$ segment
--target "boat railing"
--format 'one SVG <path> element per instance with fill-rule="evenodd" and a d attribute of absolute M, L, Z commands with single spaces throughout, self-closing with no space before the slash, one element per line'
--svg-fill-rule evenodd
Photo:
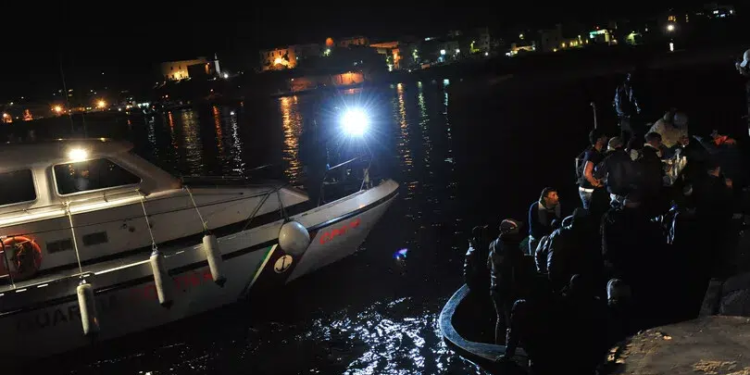
<path fill-rule="evenodd" d="M 347 183 L 356 182 L 357 187 L 356 190 L 359 191 L 371 188 L 372 184 L 370 176 L 370 169 L 372 166 L 372 160 L 361 157 L 355 157 L 348 160 L 328 168 L 325 173 L 321 183 L 317 202 L 316 203 L 316 207 L 326 203 L 326 187 L 341 186 Z M 336 180 L 330 181 L 329 178 L 333 175 L 333 171 L 341 171 L 346 172 L 346 168 L 354 168 L 355 166 L 362 166 L 362 176 L 347 179 L 346 177 L 350 177 L 352 175 L 346 175 L 340 180 Z M 364 162 L 363 164 L 357 165 L 356 162 Z"/>

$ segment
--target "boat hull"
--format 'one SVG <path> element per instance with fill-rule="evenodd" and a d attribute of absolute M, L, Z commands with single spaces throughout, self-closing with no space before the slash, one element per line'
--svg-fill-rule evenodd
<path fill-rule="evenodd" d="M 223 255 L 222 270 L 227 282 L 221 287 L 214 283 L 200 246 L 170 252 L 165 260 L 170 276 L 174 303 L 168 308 L 162 307 L 158 301 L 150 266 L 147 261 L 129 265 L 125 268 L 87 274 L 85 279 L 95 287 L 96 303 L 101 330 L 94 338 L 83 336 L 75 290 L 79 278 L 72 278 L 48 285 L 36 285 L 20 292 L 15 290 L 1 299 L 0 331 L 11 335 L 13 339 L 0 341 L 0 355 L 17 359 L 49 356 L 173 322 L 225 305 L 249 298 L 252 307 L 252 290 L 278 287 L 345 257 L 356 251 L 359 246 L 396 197 L 398 184 L 389 180 L 379 186 L 293 217 L 307 228 L 311 235 L 311 243 L 302 255 L 294 256 L 285 253 L 278 245 L 278 234 L 282 220 L 219 238 L 219 246 Z"/>

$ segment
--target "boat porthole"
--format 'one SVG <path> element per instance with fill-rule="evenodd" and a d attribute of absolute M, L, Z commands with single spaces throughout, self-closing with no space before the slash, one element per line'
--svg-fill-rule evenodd
<path fill-rule="evenodd" d="M 288 270 L 291 266 L 293 262 L 293 257 L 290 255 L 284 255 L 277 260 L 274 265 L 274 271 L 279 274 L 284 272 Z"/>

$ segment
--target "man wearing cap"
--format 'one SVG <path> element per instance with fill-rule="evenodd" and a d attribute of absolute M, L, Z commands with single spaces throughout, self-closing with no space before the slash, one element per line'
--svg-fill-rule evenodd
<path fill-rule="evenodd" d="M 502 344 L 505 337 L 505 330 L 510 321 L 511 308 L 515 300 L 518 280 L 520 276 L 520 265 L 524 254 L 520 248 L 521 239 L 519 223 L 512 219 L 504 219 L 500 226 L 500 233 L 497 239 L 492 242 L 489 247 L 490 253 L 486 264 L 491 271 L 491 280 L 490 293 L 497 315 L 495 331 L 495 340 L 496 344 Z"/>
<path fill-rule="evenodd" d="M 750 135 L 750 49 L 745 51 L 743 55 L 743 61 L 736 63 L 736 67 L 739 73 L 746 78 L 746 88 L 747 98 L 748 114 L 747 118 L 748 126 L 748 131 Z"/>

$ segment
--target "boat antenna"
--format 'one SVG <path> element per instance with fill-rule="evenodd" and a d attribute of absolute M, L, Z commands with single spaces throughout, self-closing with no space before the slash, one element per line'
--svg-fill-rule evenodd
<path fill-rule="evenodd" d="M 71 113 L 70 108 L 70 103 L 68 97 L 68 93 L 62 61 L 63 55 L 61 50 L 60 54 L 59 63 L 60 72 L 63 86 L 63 94 L 65 98 L 66 107 L 68 110 L 68 117 L 70 121 L 71 125 L 71 136 L 73 136 L 74 130 L 74 124 Z"/>

